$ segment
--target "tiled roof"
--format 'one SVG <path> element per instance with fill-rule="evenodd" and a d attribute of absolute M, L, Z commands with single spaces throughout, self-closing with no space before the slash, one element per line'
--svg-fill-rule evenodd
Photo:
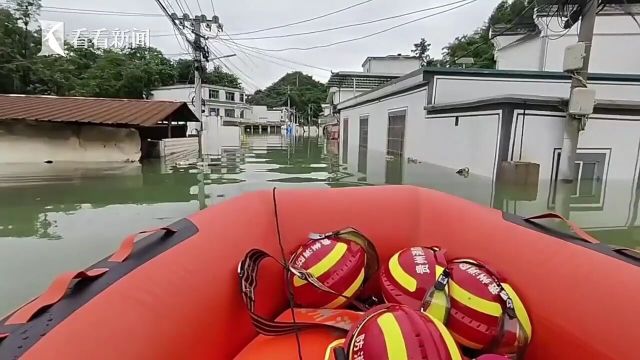
<path fill-rule="evenodd" d="M 43 96 L 21 95 L 0 95 L 0 120 L 22 120 L 56 122 L 101 124 L 134 127 L 143 127 L 154 126 L 160 122 L 169 121 L 198 122 L 197 118 L 185 102 L 142 100 L 94 98 Z"/>

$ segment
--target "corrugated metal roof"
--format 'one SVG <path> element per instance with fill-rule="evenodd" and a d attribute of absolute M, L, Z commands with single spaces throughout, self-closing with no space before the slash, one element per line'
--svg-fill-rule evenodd
<path fill-rule="evenodd" d="M 89 123 L 94 124 L 127 126 L 132 127 L 144 127 L 153 126 L 162 121 L 174 121 L 195 122 L 199 121 L 185 102 L 144 100 L 93 98 L 20 95 L 0 95 L 0 120 L 25 120 L 55 122 Z"/>

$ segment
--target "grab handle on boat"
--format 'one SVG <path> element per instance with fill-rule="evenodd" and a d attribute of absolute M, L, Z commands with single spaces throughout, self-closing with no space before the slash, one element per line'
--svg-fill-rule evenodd
<path fill-rule="evenodd" d="M 564 217 L 558 214 L 554 213 L 546 213 L 539 215 L 530 217 L 524 219 L 525 221 L 537 224 L 534 220 L 549 219 L 557 219 L 562 221 L 579 237 L 583 240 L 590 243 L 594 244 L 598 244 L 600 242 L 587 233 L 574 223 L 570 221 Z"/>
<path fill-rule="evenodd" d="M 165 231 L 165 235 L 173 235 L 177 231 L 173 229 L 168 227 L 162 227 L 160 228 L 152 229 L 138 232 L 129 236 L 123 240 L 119 248 L 109 259 L 110 262 L 122 262 L 126 260 L 132 253 L 134 249 L 135 241 L 139 235 L 148 234 L 154 233 L 160 231 Z"/>
<path fill-rule="evenodd" d="M 612 251 L 620 255 L 633 259 L 637 261 L 640 261 L 640 251 L 622 247 L 614 247 L 613 246 Z"/>
<path fill-rule="evenodd" d="M 96 279 L 105 274 L 109 270 L 105 268 L 99 268 L 86 271 L 72 272 L 65 273 L 59 276 L 55 279 L 44 293 L 25 305 L 13 314 L 5 323 L 5 325 L 25 324 L 30 320 L 38 313 L 48 307 L 55 304 L 62 299 L 72 285 L 75 280 L 81 280 Z"/>

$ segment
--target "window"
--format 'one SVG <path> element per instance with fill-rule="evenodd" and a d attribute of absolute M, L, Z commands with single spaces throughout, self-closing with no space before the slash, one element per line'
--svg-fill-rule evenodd
<path fill-rule="evenodd" d="M 240 100 L 239 101 L 244 103 L 245 101 L 245 94 L 241 93 L 239 95 Z"/>
<path fill-rule="evenodd" d="M 209 89 L 209 98 L 212 99 L 219 99 L 219 90 Z"/>
<path fill-rule="evenodd" d="M 608 163 L 611 149 L 578 149 L 575 165 L 575 176 L 570 202 L 571 209 L 576 211 L 583 210 L 600 210 L 603 208 L 607 174 L 608 174 Z M 552 190 L 549 197 L 548 203 L 548 209 L 555 209 L 559 165 L 560 161 L 561 149 L 554 149 L 554 160 L 552 178 Z"/>
<path fill-rule="evenodd" d="M 358 171 L 359 173 L 366 174 L 367 172 L 367 167 L 368 145 L 368 124 L 369 116 L 361 116 L 359 120 L 360 120 L 359 138 Z"/>
<path fill-rule="evenodd" d="M 240 110 L 239 118 L 240 117 L 242 119 L 246 118 L 245 117 L 245 110 Z"/>
<path fill-rule="evenodd" d="M 224 112 L 225 117 L 231 118 L 235 118 L 235 110 L 233 109 L 225 109 Z"/>
<path fill-rule="evenodd" d="M 235 93 L 231 92 L 226 92 L 226 100 L 229 101 L 235 101 Z"/>
<path fill-rule="evenodd" d="M 220 110 L 221 109 L 212 107 L 210 108 L 209 109 L 209 115 L 212 116 L 219 116 L 220 114 Z"/>

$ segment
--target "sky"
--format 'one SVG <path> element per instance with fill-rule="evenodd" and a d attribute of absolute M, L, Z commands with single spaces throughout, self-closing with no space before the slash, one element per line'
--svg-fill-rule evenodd
<path fill-rule="evenodd" d="M 366 25 L 295 37 L 249 40 L 239 40 L 244 37 L 255 37 L 279 35 L 319 30 L 387 17 L 450 3 L 457 0 L 374 0 L 337 14 L 298 25 L 244 35 L 235 34 L 287 24 L 321 15 L 365 1 L 363 0 L 161 0 L 179 13 L 181 7 L 192 14 L 203 13 L 209 17 L 213 14 L 212 5 L 224 26 L 224 30 L 238 43 L 263 49 L 280 49 L 294 47 L 308 47 L 322 45 L 362 36 L 447 9 L 443 8 Z M 210 41 L 218 55 L 237 54 L 233 57 L 221 60 L 230 70 L 238 75 L 248 91 L 266 87 L 288 72 L 298 70 L 313 76 L 317 80 L 325 82 L 333 71 L 361 71 L 361 65 L 366 57 L 396 54 L 409 54 L 414 44 L 423 36 L 432 44 L 431 56 L 439 58 L 442 48 L 457 36 L 472 32 L 484 23 L 500 0 L 477 0 L 468 5 L 361 40 L 307 51 L 266 52 L 267 56 L 254 54 L 246 50 L 234 49 L 235 44 L 214 38 Z M 111 0 L 107 1 L 87 0 L 81 2 L 76 0 L 42 0 L 43 9 L 39 19 L 65 22 L 65 32 L 70 33 L 77 28 L 96 29 L 149 29 L 151 36 L 151 45 L 176 58 L 186 51 L 183 46 L 173 34 L 171 23 L 163 16 L 108 16 L 46 11 L 53 7 L 156 14 L 162 14 L 155 0 Z M 285 62 L 268 56 L 275 56 L 291 61 L 314 66 L 324 70 Z"/>

